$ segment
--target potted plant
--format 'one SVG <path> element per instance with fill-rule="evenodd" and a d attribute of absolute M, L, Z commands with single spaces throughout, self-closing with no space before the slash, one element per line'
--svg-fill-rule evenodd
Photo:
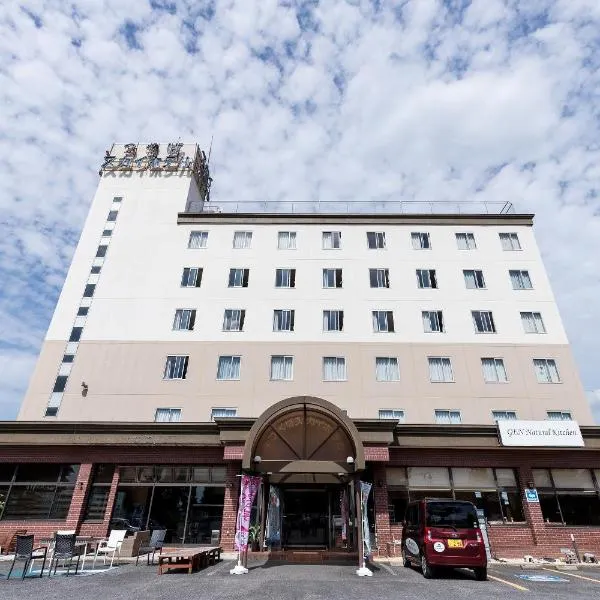
<path fill-rule="evenodd" d="M 250 525 L 248 539 L 249 545 L 251 550 L 256 552 L 260 550 L 260 536 L 261 528 L 259 524 Z"/>

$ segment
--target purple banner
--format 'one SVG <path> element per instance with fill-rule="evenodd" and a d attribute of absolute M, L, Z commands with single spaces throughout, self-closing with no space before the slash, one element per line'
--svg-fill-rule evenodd
<path fill-rule="evenodd" d="M 341 533 L 342 537 L 342 541 L 347 541 L 347 526 L 349 515 L 348 497 L 346 488 L 341 490 L 340 495 L 341 510 L 342 526 L 342 531 Z"/>
<path fill-rule="evenodd" d="M 367 559 L 372 553 L 370 539 L 370 531 L 368 518 L 367 505 L 368 499 L 372 486 L 372 484 L 360 481 L 361 497 L 362 521 L 363 532 L 364 554 Z"/>
<path fill-rule="evenodd" d="M 239 505 L 238 510 L 235 540 L 235 549 L 239 551 L 243 551 L 247 550 L 248 544 L 250 518 L 252 506 L 261 482 L 261 477 L 257 476 L 242 475 Z"/>

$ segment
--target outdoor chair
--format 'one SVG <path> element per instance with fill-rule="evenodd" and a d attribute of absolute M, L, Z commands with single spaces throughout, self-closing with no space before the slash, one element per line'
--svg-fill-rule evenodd
<path fill-rule="evenodd" d="M 159 551 L 159 556 L 162 551 L 167 530 L 165 529 L 158 529 L 152 531 L 151 537 L 147 546 L 140 547 L 138 553 L 136 560 L 136 565 L 137 567 L 140 555 L 147 554 L 147 564 L 150 565 L 150 557 L 152 557 L 152 564 L 154 564 L 154 557 L 157 550 Z"/>
<path fill-rule="evenodd" d="M 13 570 L 14 566 L 16 562 L 23 562 L 22 579 L 24 579 L 28 569 L 32 569 L 35 559 L 39 558 L 43 559 L 42 566 L 39 577 L 43 577 L 43 571 L 46 563 L 47 553 L 47 547 L 42 547 L 34 548 L 34 535 L 17 535 L 16 539 L 15 552 L 11 566 L 6 579 L 9 579 Z"/>
<path fill-rule="evenodd" d="M 17 536 L 21 535 L 25 535 L 28 531 L 25 529 L 18 529 L 10 533 L 9 533 L 4 537 L 0 543 L 0 554 L 11 554 L 14 552 L 16 545 L 16 540 Z"/>
<path fill-rule="evenodd" d="M 218 546 L 220 542 L 220 530 L 211 530 L 211 537 L 210 542 L 211 546 Z"/>
<path fill-rule="evenodd" d="M 111 555 L 111 560 L 110 564 L 111 568 L 113 565 L 115 554 L 120 554 L 120 548 L 125 538 L 127 531 L 125 530 L 112 530 L 108 539 L 100 541 L 95 552 L 92 569 L 94 569 L 98 556 L 102 556 L 104 564 L 106 564 L 106 559 L 109 554 Z"/>
<path fill-rule="evenodd" d="M 56 570 L 59 562 L 67 566 L 67 576 L 69 575 L 74 559 L 76 559 L 75 574 L 77 574 L 79 567 L 80 556 L 76 551 L 76 534 L 62 534 L 56 533 L 54 541 L 54 547 L 50 562 L 50 566 L 48 575 L 51 576 L 52 570 L 52 566 L 54 563 L 54 574 L 56 574 Z"/>

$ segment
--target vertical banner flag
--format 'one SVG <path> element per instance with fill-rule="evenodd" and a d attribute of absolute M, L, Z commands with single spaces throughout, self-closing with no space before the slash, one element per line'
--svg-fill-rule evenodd
<path fill-rule="evenodd" d="M 270 486 L 266 522 L 266 530 L 265 539 L 270 546 L 279 545 L 281 541 L 281 502 L 279 488 L 272 485 Z"/>
<path fill-rule="evenodd" d="M 361 502 L 362 520 L 364 551 L 365 559 L 371 555 L 370 533 L 367 509 L 367 502 L 371 490 L 372 484 L 360 481 L 361 491 Z"/>
<path fill-rule="evenodd" d="M 237 523 L 235 539 L 235 549 L 239 551 L 243 551 L 247 550 L 249 533 L 249 527 L 252 505 L 256 496 L 261 481 L 261 477 L 256 476 L 242 475 L 241 482 L 241 489 L 240 496 L 237 519 Z"/>
<path fill-rule="evenodd" d="M 344 487 L 340 493 L 341 512 L 342 524 L 342 531 L 341 533 L 342 537 L 342 541 L 347 541 L 347 527 L 349 512 L 347 491 Z"/>

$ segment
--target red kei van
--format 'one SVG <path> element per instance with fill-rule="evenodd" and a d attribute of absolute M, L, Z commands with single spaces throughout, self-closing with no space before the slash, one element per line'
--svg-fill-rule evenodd
<path fill-rule="evenodd" d="M 413 564 L 420 566 L 425 579 L 433 577 L 437 567 L 452 567 L 473 569 L 477 580 L 487 580 L 487 556 L 475 506 L 471 502 L 443 499 L 426 499 L 409 503 L 406 512 L 402 535 L 402 555 L 404 567 L 409 567 Z"/>

